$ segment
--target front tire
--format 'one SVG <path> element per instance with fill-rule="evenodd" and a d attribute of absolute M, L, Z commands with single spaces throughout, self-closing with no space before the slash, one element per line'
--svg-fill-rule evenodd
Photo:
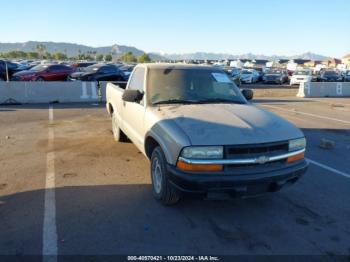
<path fill-rule="evenodd" d="M 118 142 L 125 142 L 127 141 L 127 137 L 124 133 L 119 127 L 118 121 L 117 121 L 115 113 L 113 113 L 112 116 L 112 128 L 114 140 Z"/>
<path fill-rule="evenodd" d="M 151 162 L 151 169 L 152 189 L 154 197 L 158 200 L 164 205 L 172 205 L 176 204 L 180 200 L 180 196 L 177 190 L 170 183 L 168 179 L 166 168 L 166 160 L 162 150 L 159 146 L 154 149 L 152 153 Z"/>

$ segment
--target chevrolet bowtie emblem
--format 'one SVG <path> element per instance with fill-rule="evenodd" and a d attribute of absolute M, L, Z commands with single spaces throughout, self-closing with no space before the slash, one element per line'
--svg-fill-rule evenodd
<path fill-rule="evenodd" d="M 264 164 L 268 162 L 269 161 L 269 157 L 263 156 L 261 156 L 257 158 L 257 163 L 262 164 Z"/>

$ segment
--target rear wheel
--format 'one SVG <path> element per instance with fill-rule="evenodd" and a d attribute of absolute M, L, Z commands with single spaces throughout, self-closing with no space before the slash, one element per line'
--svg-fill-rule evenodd
<path fill-rule="evenodd" d="M 113 113 L 112 116 L 112 128 L 114 139 L 115 141 L 120 142 L 125 142 L 127 141 L 127 137 L 124 133 L 119 127 L 119 126 L 115 113 Z"/>
<path fill-rule="evenodd" d="M 165 205 L 171 205 L 175 204 L 180 200 L 180 196 L 177 190 L 170 183 L 168 179 L 166 168 L 166 160 L 162 150 L 159 146 L 154 149 L 152 154 L 151 161 L 151 174 L 153 193 L 154 197 L 158 200 Z"/>

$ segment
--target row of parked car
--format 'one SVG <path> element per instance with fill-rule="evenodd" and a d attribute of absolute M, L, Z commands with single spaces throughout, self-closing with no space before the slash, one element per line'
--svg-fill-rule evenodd
<path fill-rule="evenodd" d="M 247 84 L 251 84 L 259 82 L 266 84 L 283 84 L 288 83 L 291 85 L 295 85 L 299 84 L 304 81 L 325 82 L 350 82 L 350 70 L 342 72 L 337 71 L 332 69 L 324 69 L 320 71 L 315 72 L 310 69 L 303 69 L 297 70 L 291 74 L 287 70 L 283 69 L 276 68 L 262 69 L 245 69 L 233 68 L 226 71 L 236 83 L 240 85 L 242 83 Z"/>
<path fill-rule="evenodd" d="M 12 81 L 74 81 L 78 80 L 85 81 L 127 81 L 131 72 L 135 65 L 123 64 L 110 64 L 90 62 L 66 63 L 45 63 L 34 65 L 31 67 L 25 69 L 17 64 L 9 61 L 0 60 L 0 80 L 4 81 L 8 79 Z"/>

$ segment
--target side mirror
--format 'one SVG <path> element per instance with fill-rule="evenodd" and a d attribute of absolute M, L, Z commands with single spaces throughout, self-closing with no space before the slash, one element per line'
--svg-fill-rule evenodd
<path fill-rule="evenodd" d="M 143 97 L 143 93 L 142 93 L 138 90 L 125 90 L 122 97 L 123 101 L 128 102 L 139 102 L 141 101 Z"/>
<path fill-rule="evenodd" d="M 253 99 L 253 95 L 254 95 L 252 90 L 250 89 L 244 89 L 241 91 L 243 95 L 247 100 L 251 100 Z"/>

